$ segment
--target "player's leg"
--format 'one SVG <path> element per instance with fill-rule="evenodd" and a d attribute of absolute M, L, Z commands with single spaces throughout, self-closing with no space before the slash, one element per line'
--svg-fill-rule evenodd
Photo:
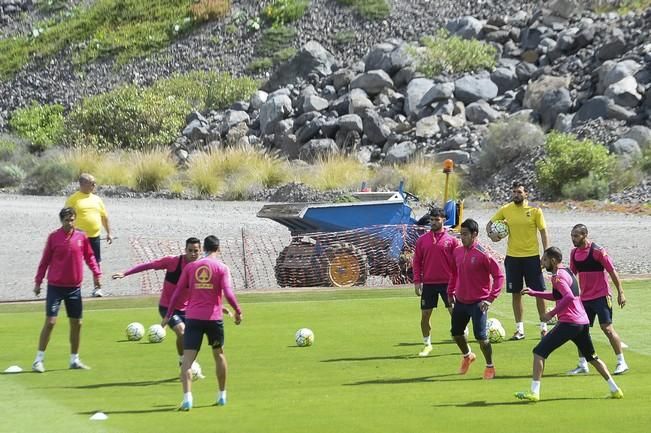
<path fill-rule="evenodd" d="M 101 236 L 89 238 L 88 239 L 92 249 L 98 266 L 101 262 Z M 105 296 L 105 294 L 100 287 L 94 287 L 93 292 L 92 290 L 91 296 L 96 297 L 101 297 Z"/>
<path fill-rule="evenodd" d="M 82 315 L 83 311 L 81 290 L 80 288 L 70 289 L 64 298 L 66 310 L 70 325 L 69 339 L 70 343 L 70 358 L 69 367 L 72 369 L 90 369 L 89 367 L 82 363 L 79 357 L 80 338 L 82 325 Z"/>
<path fill-rule="evenodd" d="M 510 256 L 506 256 L 504 263 L 506 278 L 506 291 L 512 295 L 512 306 L 516 328 L 511 340 L 521 340 L 525 338 L 523 321 L 524 307 L 522 297 L 520 293 L 523 287 L 523 273 L 519 258 L 515 258 Z"/>
<path fill-rule="evenodd" d="M 485 359 L 486 364 L 483 376 L 483 378 L 489 380 L 495 378 L 495 369 L 493 363 L 493 353 L 492 346 L 489 340 L 487 330 L 487 313 L 482 311 L 479 306 L 479 304 L 474 304 L 472 315 L 473 331 L 474 337 L 478 342 Z"/>
<path fill-rule="evenodd" d="M 183 339 L 185 328 L 185 323 L 181 322 L 172 327 L 172 328 L 176 335 L 176 344 L 177 352 L 181 358 L 182 354 L 183 356 Z"/>
<path fill-rule="evenodd" d="M 573 369 L 567 372 L 568 375 L 572 375 L 585 374 L 589 373 L 589 364 L 584 355 L 578 349 L 578 362 L 577 366 Z M 582 301 L 582 304 L 586 312 L 589 322 L 589 326 L 592 327 L 597 314 L 593 301 Z"/>
<path fill-rule="evenodd" d="M 538 255 L 530 257 L 522 258 L 524 278 L 526 285 L 533 290 L 538 291 L 545 291 L 545 281 L 542 272 L 540 259 Z M 538 317 L 542 317 L 546 312 L 545 300 L 542 298 L 536 297 L 536 305 L 538 313 Z M 540 322 L 540 327 L 541 337 L 547 333 L 547 322 Z"/>
<path fill-rule="evenodd" d="M 577 347 L 585 356 L 588 362 L 593 365 L 607 383 L 609 388 L 610 393 L 608 397 L 618 399 L 623 398 L 623 393 L 619 387 L 616 384 L 609 372 L 606 364 L 597 357 L 595 353 L 594 346 L 589 333 L 589 325 L 584 325 L 583 329 L 578 335 L 573 338 L 573 341 Z"/>
<path fill-rule="evenodd" d="M 459 374 L 466 374 L 470 366 L 476 358 L 476 356 L 471 350 L 468 344 L 464 331 L 470 320 L 471 316 L 469 305 L 468 305 L 457 302 L 454 305 L 451 321 L 451 334 L 455 342 L 459 348 L 463 356 L 459 370 Z"/>
<path fill-rule="evenodd" d="M 38 348 L 36 356 L 32 366 L 33 371 L 41 373 L 45 371 L 44 362 L 45 352 L 49 343 L 53 329 L 56 324 L 58 314 L 63 297 L 60 293 L 59 288 L 49 285 L 47 287 L 46 300 L 46 304 L 45 308 L 46 312 L 45 320 L 39 336 Z"/>
<path fill-rule="evenodd" d="M 208 335 L 208 340 L 213 349 L 213 355 L 215 362 L 216 372 L 219 391 L 216 398 L 216 405 L 222 406 L 226 404 L 227 399 L 226 392 L 227 368 L 227 361 L 223 350 L 224 342 L 224 335 L 223 320 L 212 321 L 210 333 Z"/>
<path fill-rule="evenodd" d="M 615 375 L 623 374 L 629 369 L 624 357 L 621 339 L 615 330 L 612 323 L 612 298 L 609 296 L 608 296 L 595 300 L 595 307 L 601 329 L 607 338 L 617 357 L 617 364 L 614 371 Z"/>
<path fill-rule="evenodd" d="M 204 321 L 188 319 L 186 322 L 186 326 L 184 334 L 184 346 L 183 357 L 181 365 L 180 378 L 182 383 L 183 393 L 183 400 L 179 409 L 183 411 L 187 411 L 191 409 L 193 405 L 192 388 L 192 376 L 191 367 L 196 358 L 201 347 L 204 334 Z"/>
<path fill-rule="evenodd" d="M 174 332 L 176 336 L 176 348 L 179 359 L 179 367 L 182 363 L 183 357 L 183 338 L 185 327 L 185 313 L 178 310 L 175 310 L 171 316 L 167 324 Z M 159 304 L 158 308 L 159 314 L 161 318 L 165 318 L 167 316 L 168 308 L 165 306 Z"/>
<path fill-rule="evenodd" d="M 433 309 L 437 307 L 438 294 L 436 291 L 434 286 L 430 284 L 423 284 L 420 300 L 421 316 L 420 324 L 424 347 L 419 353 L 419 356 L 427 356 L 432 351 L 431 338 L 431 317 Z"/>

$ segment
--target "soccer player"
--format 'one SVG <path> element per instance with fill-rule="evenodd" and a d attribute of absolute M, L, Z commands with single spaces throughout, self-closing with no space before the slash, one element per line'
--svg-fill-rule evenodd
<path fill-rule="evenodd" d="M 483 378 L 489 380 L 495 378 L 495 370 L 492 357 L 492 347 L 487 334 L 487 312 L 493 301 L 499 296 L 504 279 L 504 275 L 498 263 L 478 244 L 477 240 L 479 229 L 477 222 L 471 219 L 466 219 L 461 225 L 460 231 L 462 246 L 457 247 L 453 253 L 452 269 L 451 276 L 447 291 L 448 301 L 452 305 L 451 328 L 451 333 L 463 356 L 458 374 L 466 374 L 470 366 L 476 360 L 476 356 L 471 350 L 463 332 L 472 318 L 473 333 L 480 346 L 486 362 Z"/>
<path fill-rule="evenodd" d="M 524 307 L 521 292 L 523 288 L 523 277 L 526 286 L 534 290 L 545 291 L 545 283 L 542 275 L 537 235 L 539 231 L 544 251 L 547 247 L 549 242 L 543 213 L 540 208 L 529 206 L 527 199 L 528 193 L 525 185 L 521 182 L 515 181 L 512 186 L 512 202 L 502 206 L 490 220 L 486 228 L 489 237 L 495 242 L 501 240 L 491 230 L 492 222 L 506 219 L 509 229 L 506 257 L 504 261 L 507 293 L 512 293 L 512 305 L 516 326 L 516 330 L 510 340 L 521 340 L 525 338 L 523 318 Z M 536 298 L 536 304 L 540 317 L 545 313 L 545 301 L 541 298 Z M 547 333 L 547 322 L 540 322 L 541 336 Z"/>
<path fill-rule="evenodd" d="M 101 287 L 100 281 L 101 271 L 94 257 L 90 242 L 84 233 L 75 229 L 76 214 L 74 208 L 66 207 L 59 212 L 61 228 L 51 233 L 48 237 L 35 278 L 34 294 L 40 296 L 42 282 L 47 272 L 46 315 L 45 322 L 40 334 L 37 354 L 32 366 L 33 371 L 41 373 L 45 371 L 44 362 L 45 352 L 56 322 L 61 303 L 63 300 L 70 323 L 70 357 L 69 368 L 74 369 L 89 369 L 79 358 L 80 337 L 82 321 L 82 312 L 81 285 L 83 278 L 83 265 L 84 261 L 93 273 L 95 286 Z"/>
<path fill-rule="evenodd" d="M 157 259 L 150 262 L 140 264 L 126 271 L 113 274 L 112 279 L 120 279 L 130 275 L 149 270 L 166 270 L 163 286 L 158 307 L 161 318 L 166 318 L 169 308 L 171 297 L 182 272 L 186 265 L 198 259 L 201 252 L 201 243 L 199 239 L 195 237 L 189 237 L 185 243 L 185 250 L 184 254 L 177 256 L 168 256 Z M 176 342 L 177 352 L 179 356 L 179 363 L 181 363 L 183 358 L 183 336 L 185 327 L 184 323 L 185 319 L 185 311 L 187 304 L 187 300 L 173 311 L 167 324 L 175 333 L 177 337 Z"/>
<path fill-rule="evenodd" d="M 79 190 L 70 196 L 65 203 L 65 207 L 71 207 L 75 209 L 77 216 L 76 227 L 81 231 L 85 232 L 91 244 L 98 265 L 101 261 L 101 227 L 103 226 L 106 232 L 106 239 L 109 245 L 113 240 L 111 233 L 108 217 L 104 204 L 101 198 L 94 194 L 96 186 L 96 179 L 90 174 L 86 173 L 82 173 L 79 178 Z M 100 287 L 95 287 L 92 293 L 92 297 L 101 297 L 105 295 Z"/>
<path fill-rule="evenodd" d="M 624 358 L 621 339 L 612 326 L 612 294 L 606 274 L 610 275 L 618 293 L 617 302 L 621 309 L 625 306 L 626 301 L 619 276 L 610 257 L 605 249 L 588 239 L 588 228 L 582 224 L 577 224 L 572 229 L 571 236 L 574 247 L 571 252 L 570 259 L 570 269 L 579 277 L 580 297 L 592 327 L 596 315 L 602 330 L 608 339 L 617 357 L 617 363 L 614 371 L 615 375 L 622 374 L 628 370 L 628 366 Z M 588 373 L 589 369 L 586 358 L 579 354 L 579 365 L 567 373 L 571 375 Z"/>
<path fill-rule="evenodd" d="M 203 336 L 207 334 L 208 342 L 212 348 L 215 361 L 219 391 L 216 400 L 216 405 L 226 405 L 226 391 L 227 363 L 223 348 L 224 344 L 224 334 L 222 304 L 224 295 L 235 311 L 234 318 L 235 323 L 239 325 L 242 319 L 242 313 L 232 289 L 230 270 L 218 257 L 219 253 L 219 239 L 214 236 L 209 236 L 204 239 L 203 248 L 207 256 L 187 265 L 182 272 L 176 288 L 172 296 L 167 314 L 161 323 L 162 327 L 168 322 L 175 308 L 179 306 L 185 298 L 190 298 L 186 310 L 186 327 L 184 337 L 184 351 L 181 369 L 181 378 L 184 395 L 180 410 L 187 411 L 193 407 L 193 400 L 191 390 L 191 367 L 201 347 Z"/>
<path fill-rule="evenodd" d="M 451 314 L 452 310 L 447 297 L 447 287 L 450 279 L 452 256 L 454 249 L 460 245 L 458 240 L 447 232 L 443 226 L 446 218 L 444 210 L 440 208 L 433 208 L 430 213 L 431 231 L 419 237 L 416 243 L 413 258 L 413 271 L 415 292 L 416 296 L 420 296 L 421 320 L 420 324 L 424 343 L 424 347 L 418 356 L 426 356 L 432 351 L 431 338 L 431 326 L 430 319 L 434 308 L 438 307 L 438 299 L 441 298 L 445 306 Z"/>
<path fill-rule="evenodd" d="M 610 375 L 606 365 L 596 356 L 594 348 L 589 332 L 589 320 L 579 296 L 579 287 L 576 278 L 572 272 L 562 264 L 562 252 L 556 247 L 549 247 L 543 254 L 542 263 L 546 270 L 552 273 L 552 292 L 539 292 L 526 287 L 521 293 L 556 301 L 556 307 L 540 316 L 541 321 L 549 321 L 554 315 L 558 316 L 558 322 L 552 330 L 542 338 L 538 345 L 533 350 L 534 356 L 531 391 L 514 393 L 519 400 L 537 401 L 540 399 L 540 382 L 544 369 L 545 361 L 552 352 L 567 342 L 571 340 L 585 357 L 597 370 L 608 384 L 610 391 L 608 397 L 618 399 L 623 398 L 623 393 Z"/>

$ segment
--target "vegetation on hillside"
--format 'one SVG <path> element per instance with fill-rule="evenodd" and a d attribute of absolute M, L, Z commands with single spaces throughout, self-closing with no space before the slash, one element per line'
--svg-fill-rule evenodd
<path fill-rule="evenodd" d="M 340 4 L 353 7 L 362 17 L 371 20 L 378 20 L 386 18 L 390 13 L 390 6 L 387 0 L 335 0 Z"/>

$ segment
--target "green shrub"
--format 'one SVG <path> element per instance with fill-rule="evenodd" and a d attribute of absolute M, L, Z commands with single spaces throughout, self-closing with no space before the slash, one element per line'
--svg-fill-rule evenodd
<path fill-rule="evenodd" d="M 273 65 L 273 59 L 266 57 L 262 58 L 258 58 L 252 59 L 250 63 L 246 66 L 247 71 L 254 73 L 270 69 Z"/>
<path fill-rule="evenodd" d="M 176 166 L 170 157 L 169 152 L 162 149 L 155 149 L 145 152 L 137 151 L 131 155 L 133 172 L 133 186 L 136 191 L 158 191 L 172 177 L 177 174 L 177 170 Z"/>
<path fill-rule="evenodd" d="M 589 173 L 588 176 L 575 181 L 564 184 L 561 189 L 561 197 L 581 201 L 594 199 L 598 200 L 606 198 L 609 192 L 609 184 L 608 180 L 596 177 L 593 173 Z"/>
<path fill-rule="evenodd" d="M 389 16 L 390 12 L 390 7 L 387 0 L 337 0 L 338 3 L 344 5 L 351 6 L 363 17 L 369 20 L 380 20 Z"/>
<path fill-rule="evenodd" d="M 296 36 L 296 31 L 293 27 L 277 26 L 268 29 L 264 31 L 255 49 L 256 55 L 260 57 L 271 57 L 276 53 L 291 46 Z"/>
<path fill-rule="evenodd" d="M 24 188 L 26 192 L 33 194 L 46 195 L 55 195 L 59 193 L 69 184 L 74 181 L 76 177 L 74 168 L 68 164 L 57 158 L 45 158 L 40 160 L 33 170 L 29 173 L 27 183 Z"/>
<path fill-rule="evenodd" d="M 437 32 L 436 36 L 426 36 L 421 39 L 422 49 L 409 49 L 410 54 L 415 57 L 417 70 L 428 76 L 433 76 L 443 73 L 448 73 L 452 74 L 466 72 L 470 72 L 484 69 L 491 70 L 496 66 L 496 51 L 494 47 L 486 43 L 476 40 L 468 40 L 455 36 L 451 36 L 446 30 L 442 29 Z"/>
<path fill-rule="evenodd" d="M 63 137 L 64 127 L 64 107 L 58 104 L 48 105 L 41 105 L 34 102 L 28 107 L 20 109 L 13 112 L 9 124 L 12 129 L 20 136 L 30 141 L 29 150 L 33 152 L 41 152 L 59 143 Z"/>
<path fill-rule="evenodd" d="M 544 133 L 538 126 L 521 120 L 510 120 L 491 124 L 482 145 L 477 164 L 475 174 L 483 178 L 490 176 L 508 165 L 520 160 L 530 159 L 541 149 L 545 141 Z"/>
<path fill-rule="evenodd" d="M 574 184 L 583 179 L 592 176 L 592 182 L 611 181 L 614 165 L 614 158 L 608 154 L 608 150 L 603 146 L 588 140 L 579 140 L 571 134 L 553 132 L 547 135 L 544 158 L 536 163 L 536 169 L 539 186 L 542 192 L 553 198 L 563 198 L 563 185 Z"/>
<path fill-rule="evenodd" d="M 223 109 L 229 106 L 239 100 L 247 100 L 259 88 L 259 82 L 249 77 L 235 78 L 228 74 L 213 74 L 208 84 L 205 105 L 205 110 L 218 109 Z"/>
<path fill-rule="evenodd" d="M 343 31 L 336 33 L 334 36 L 334 40 L 335 44 L 340 45 L 345 45 L 351 43 L 355 41 L 355 32 L 351 31 Z"/>
<path fill-rule="evenodd" d="M 263 18 L 273 26 L 281 26 L 299 19 L 304 15 L 305 11 L 310 4 L 310 0 L 272 0 L 272 3 L 266 6 L 262 11 Z"/>
<path fill-rule="evenodd" d="M 17 145 L 14 141 L 4 138 L 0 135 L 0 161 L 10 161 L 17 149 Z"/>
<path fill-rule="evenodd" d="M 19 185 L 25 177 L 25 173 L 22 168 L 14 164 L 7 164 L 5 165 L 0 165 L 0 187 L 11 187 Z"/>
<path fill-rule="evenodd" d="M 648 145 L 643 151 L 642 157 L 640 163 L 640 167 L 643 172 L 647 174 L 651 174 L 651 145 Z"/>
<path fill-rule="evenodd" d="M 278 51 L 273 55 L 272 60 L 274 64 L 279 64 L 287 61 L 291 59 L 296 55 L 297 51 L 294 47 L 288 47 Z"/>
<path fill-rule="evenodd" d="M 195 0 L 190 8 L 193 17 L 199 21 L 207 21 L 223 17 L 229 12 L 231 5 L 229 0 Z"/>

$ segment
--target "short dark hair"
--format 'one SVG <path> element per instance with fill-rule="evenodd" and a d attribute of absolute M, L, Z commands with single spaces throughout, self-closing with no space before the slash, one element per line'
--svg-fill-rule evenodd
<path fill-rule="evenodd" d="M 440 217 L 445 218 L 446 216 L 445 212 L 442 208 L 438 207 L 435 207 L 430 210 L 429 215 L 431 217 Z"/>
<path fill-rule="evenodd" d="M 219 240 L 216 236 L 212 235 L 208 236 L 204 239 L 203 248 L 205 252 L 214 252 L 219 251 L 219 244 L 220 244 Z"/>
<path fill-rule="evenodd" d="M 572 229 L 572 231 L 576 230 L 580 232 L 584 235 L 588 235 L 588 231 L 587 227 L 583 224 L 576 224 Z"/>
<path fill-rule="evenodd" d="M 196 244 L 200 244 L 201 242 L 198 238 L 194 237 L 189 237 L 191 238 L 186 239 L 185 243 L 186 247 L 189 245 Z"/>
<path fill-rule="evenodd" d="M 64 207 L 59 213 L 60 222 L 61 221 L 70 216 L 75 216 L 76 218 L 76 212 L 74 208 L 70 207 Z"/>
<path fill-rule="evenodd" d="M 528 192 L 528 189 L 525 183 L 521 181 L 517 180 L 518 181 L 513 181 L 512 185 L 512 189 L 516 189 L 520 187 L 522 187 L 524 191 L 524 192 Z"/>
<path fill-rule="evenodd" d="M 468 229 L 471 233 L 475 233 L 478 234 L 479 232 L 479 226 L 477 222 L 474 220 L 469 218 L 462 222 L 461 227 L 462 228 L 464 228 Z"/>
<path fill-rule="evenodd" d="M 558 247 L 553 246 L 548 248 L 544 251 L 545 256 L 546 255 L 551 259 L 556 259 L 558 263 L 562 262 L 563 256 L 562 252 L 561 251 Z"/>

